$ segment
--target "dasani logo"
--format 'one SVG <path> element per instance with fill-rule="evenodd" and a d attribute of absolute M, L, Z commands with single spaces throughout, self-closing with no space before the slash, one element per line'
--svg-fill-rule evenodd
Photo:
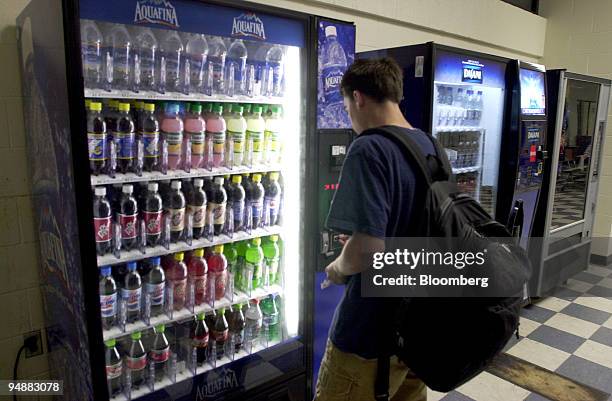
<path fill-rule="evenodd" d="M 134 21 L 136 23 L 148 23 L 165 25 L 170 27 L 177 28 L 179 27 L 176 11 L 173 5 L 168 0 L 140 0 L 136 2 L 136 7 Z"/>
<path fill-rule="evenodd" d="M 233 37 L 245 37 L 255 38 L 261 40 L 266 40 L 264 25 L 260 18 L 253 13 L 244 13 L 239 16 L 233 19 L 232 32 Z"/>

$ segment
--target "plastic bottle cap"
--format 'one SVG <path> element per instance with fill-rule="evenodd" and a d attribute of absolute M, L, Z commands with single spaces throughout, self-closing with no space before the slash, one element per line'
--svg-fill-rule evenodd
<path fill-rule="evenodd" d="M 116 345 L 116 339 L 110 339 L 106 341 L 105 342 L 106 347 L 111 348 L 115 347 Z"/>
<path fill-rule="evenodd" d="M 119 101 L 117 100 L 110 100 L 109 105 L 109 107 L 117 109 L 119 108 Z"/>
<path fill-rule="evenodd" d="M 214 252 L 220 254 L 222 253 L 224 249 L 224 245 L 215 245 L 213 249 Z"/>
<path fill-rule="evenodd" d="M 191 112 L 193 113 L 197 113 L 197 114 L 201 113 L 202 109 L 202 108 L 201 104 L 191 104 L 190 109 Z"/>
<path fill-rule="evenodd" d="M 215 177 L 214 179 L 214 183 L 219 185 L 223 185 L 224 181 L 224 178 L 222 177 Z"/>
<path fill-rule="evenodd" d="M 250 173 L 243 173 L 242 176 L 247 177 L 251 176 L 250 175 Z"/>
<path fill-rule="evenodd" d="M 203 185 L 203 180 L 198 178 L 199 179 L 194 179 L 194 187 L 196 187 L 201 188 Z"/>
<path fill-rule="evenodd" d="M 136 101 L 135 104 L 135 108 L 139 110 L 145 109 L 144 108 L 145 104 L 144 101 Z"/>
<path fill-rule="evenodd" d="M 127 267 L 129 271 L 135 271 L 137 267 L 137 263 L 135 262 L 128 262 Z"/>
<path fill-rule="evenodd" d="M 106 188 L 104 187 L 96 187 L 94 191 L 96 196 L 105 196 L 106 194 Z"/>
<path fill-rule="evenodd" d="M 263 112 L 262 111 L 262 107 L 260 106 L 253 106 L 252 109 L 252 113 L 256 113 L 255 114 Z"/>
<path fill-rule="evenodd" d="M 202 249 L 197 249 L 193 251 L 193 255 L 196 257 L 203 257 L 204 253 L 204 250 Z"/>
<path fill-rule="evenodd" d="M 326 37 L 333 36 L 337 36 L 336 26 L 327 26 L 325 29 L 325 35 Z"/>
<path fill-rule="evenodd" d="M 150 112 L 154 112 L 155 110 L 155 104 L 151 103 L 146 103 L 144 106 L 144 110 Z"/>
<path fill-rule="evenodd" d="M 279 238 L 279 236 L 277 235 L 271 235 L 269 238 L 271 242 L 277 242 Z"/>
<path fill-rule="evenodd" d="M 252 244 L 258 246 L 261 244 L 261 238 L 253 238 L 252 240 Z"/>
<path fill-rule="evenodd" d="M 132 194 L 133 192 L 133 185 L 123 185 L 122 189 L 122 193 L 128 194 Z"/>
<path fill-rule="evenodd" d="M 246 112 L 250 113 L 252 108 L 252 105 L 250 104 L 247 104 L 243 105 L 243 110 Z"/>
<path fill-rule="evenodd" d="M 131 334 L 131 339 L 135 341 L 140 340 L 141 338 L 141 332 L 135 332 Z"/>
<path fill-rule="evenodd" d="M 181 189 L 181 181 L 178 181 L 176 180 L 171 182 L 171 188 L 174 189 Z"/>
<path fill-rule="evenodd" d="M 161 324 L 155 327 L 155 331 L 158 333 L 164 333 L 165 331 L 165 325 L 163 324 Z"/>
<path fill-rule="evenodd" d="M 216 113 L 221 114 L 223 111 L 223 107 L 220 105 L 217 105 L 213 106 L 213 112 Z"/>
<path fill-rule="evenodd" d="M 242 114 L 244 110 L 243 106 L 233 106 L 232 108 L 232 112 Z"/>
<path fill-rule="evenodd" d="M 101 111 L 102 109 L 102 104 L 98 102 L 91 102 L 89 105 L 89 109 L 93 111 Z"/>
<path fill-rule="evenodd" d="M 270 180 L 275 181 L 277 181 L 279 177 L 279 173 L 277 172 L 271 172 L 269 176 Z"/>
<path fill-rule="evenodd" d="M 256 305 L 259 304 L 260 300 L 259 302 L 259 299 L 255 298 L 255 299 L 250 300 L 250 302 Z"/>
<path fill-rule="evenodd" d="M 179 252 L 174 254 L 174 259 L 178 261 L 183 261 L 184 259 L 184 254 L 183 252 Z"/>
<path fill-rule="evenodd" d="M 90 99 L 85 99 L 85 104 L 86 108 L 90 108 L 89 107 L 92 102 L 92 100 Z"/>
<path fill-rule="evenodd" d="M 166 109 L 167 113 L 179 114 L 180 108 L 178 104 L 173 103 L 170 103 L 166 104 Z"/>
<path fill-rule="evenodd" d="M 152 192 L 157 192 L 158 190 L 158 183 L 154 182 L 151 182 L 147 184 L 147 189 Z"/>
<path fill-rule="evenodd" d="M 242 182 L 242 176 L 238 175 L 234 175 L 232 178 L 232 182 L 238 184 Z"/>
<path fill-rule="evenodd" d="M 222 317 L 225 313 L 225 308 L 221 307 L 223 308 L 218 309 L 218 314 L 222 315 Z"/>
<path fill-rule="evenodd" d="M 154 266 L 159 266 L 161 261 L 161 258 L 159 257 L 153 257 L 155 258 L 151 258 L 151 264 Z"/>
<path fill-rule="evenodd" d="M 119 111 L 125 112 L 129 112 L 130 110 L 130 104 L 128 103 L 119 103 Z"/>
<path fill-rule="evenodd" d="M 101 272 L 101 275 L 105 277 L 111 275 L 111 267 L 109 266 L 104 266 L 100 268 Z"/>
<path fill-rule="evenodd" d="M 261 182 L 261 174 L 254 174 L 252 178 L 253 181 L 257 183 Z"/>
<path fill-rule="evenodd" d="M 205 319 L 205 313 L 203 312 L 197 314 L 197 320 L 202 321 L 206 320 Z"/>
<path fill-rule="evenodd" d="M 272 105 L 271 107 L 272 113 L 276 114 L 279 113 L 280 113 L 280 106 L 278 105 Z"/>
<path fill-rule="evenodd" d="M 204 111 L 208 112 L 212 111 L 212 107 L 213 107 L 212 103 L 206 103 L 204 106 Z"/>

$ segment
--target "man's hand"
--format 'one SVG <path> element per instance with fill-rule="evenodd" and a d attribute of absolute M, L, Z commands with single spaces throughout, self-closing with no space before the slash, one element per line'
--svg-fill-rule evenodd
<path fill-rule="evenodd" d="M 337 271 L 335 266 L 337 262 L 337 258 L 327 266 L 325 270 L 327 276 L 327 280 L 337 285 L 341 285 L 346 283 L 348 277 L 342 274 Z"/>

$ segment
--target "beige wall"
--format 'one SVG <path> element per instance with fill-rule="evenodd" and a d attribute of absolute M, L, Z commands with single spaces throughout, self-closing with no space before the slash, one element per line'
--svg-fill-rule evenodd
<path fill-rule="evenodd" d="M 14 19 L 26 4 L 27 0 L 3 0 L 0 5 L 0 109 L 0 299 L 2 322 L 0 329 L 0 379 L 10 378 L 15 354 L 22 343 L 22 333 L 44 327 L 38 276 L 37 239 L 32 219 L 22 111 L 22 99 Z M 546 22 L 544 19 L 495 0 L 339 0 L 326 2 L 278 0 L 260 0 L 259 2 L 355 22 L 357 26 L 357 47 L 359 51 L 431 41 L 534 61 L 543 55 Z M 48 373 L 46 355 L 21 361 L 19 377 L 45 377 Z"/>
<path fill-rule="evenodd" d="M 608 0 L 540 0 L 540 11 L 542 16 L 547 18 L 548 22 L 543 63 L 549 68 L 566 68 L 570 71 L 612 79 L 612 2 Z M 612 237 L 612 124 L 608 123 L 601 178 L 597 202 L 594 232 L 594 236 L 608 238 Z M 612 242 L 608 240 L 594 241 L 593 252 L 598 255 L 607 256 L 612 254 Z M 608 121 L 612 116 L 612 109 L 609 109 Z"/>

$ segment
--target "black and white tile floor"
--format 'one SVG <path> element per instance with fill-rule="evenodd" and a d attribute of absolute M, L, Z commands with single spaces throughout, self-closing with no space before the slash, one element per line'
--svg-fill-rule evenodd
<path fill-rule="evenodd" d="M 612 394 L 612 266 L 604 266 L 591 265 L 588 270 L 577 275 L 552 295 L 524 309 L 521 318 L 520 339 L 512 341 L 507 348 L 507 353 L 606 393 Z M 455 391 L 447 394 L 428 391 L 428 401 L 524 401 L 545 401 L 549 399 L 485 372 Z"/>

